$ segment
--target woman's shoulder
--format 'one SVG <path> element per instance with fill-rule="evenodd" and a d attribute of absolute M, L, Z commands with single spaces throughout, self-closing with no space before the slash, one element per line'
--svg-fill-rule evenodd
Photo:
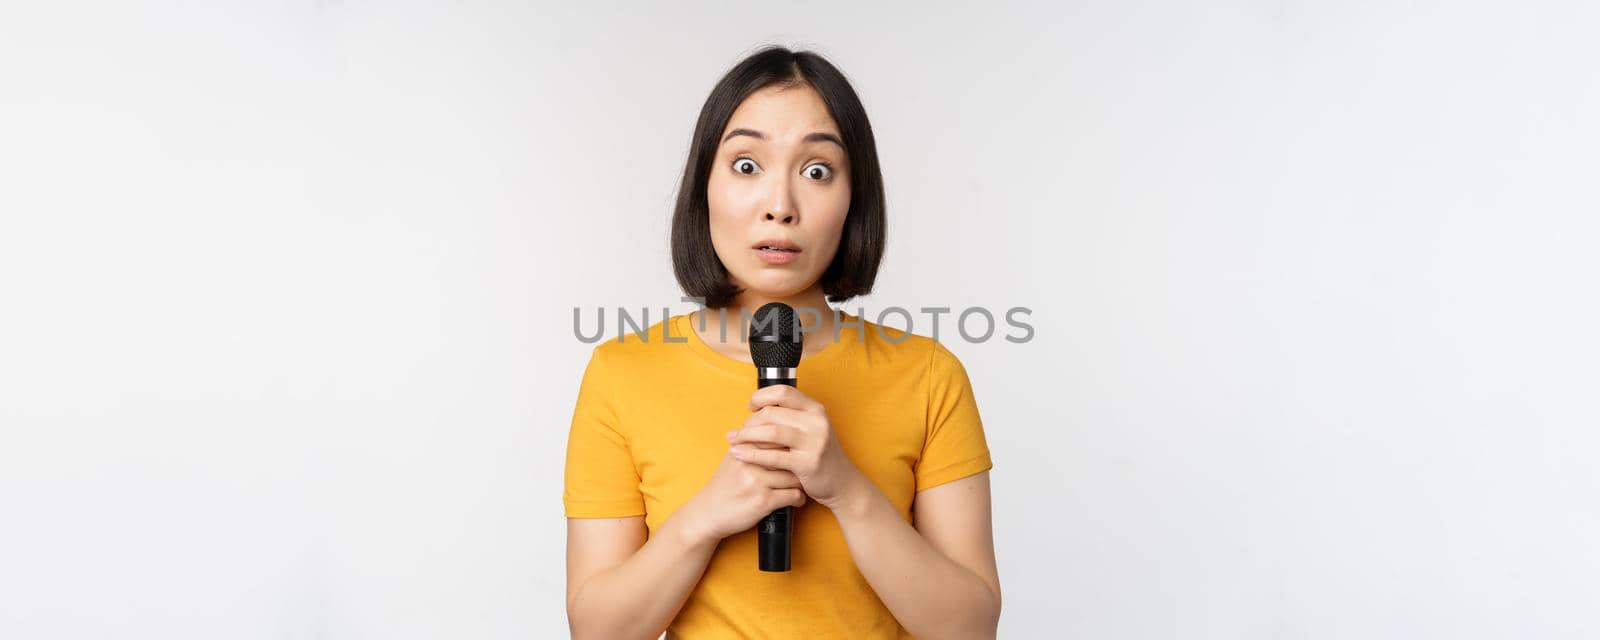
<path fill-rule="evenodd" d="M 935 336 L 931 336 L 868 320 L 859 316 L 847 314 L 843 319 L 847 329 L 854 329 L 858 332 L 855 336 L 842 335 L 842 339 L 855 338 L 864 346 L 863 353 L 876 362 L 885 365 L 898 365 L 907 368 L 919 368 L 925 371 L 941 371 L 952 366 L 960 366 L 959 358 Z"/>
<path fill-rule="evenodd" d="M 622 323 L 612 328 L 593 348 L 591 358 L 613 361 L 623 361 L 656 358 L 662 355 L 665 347 L 681 346 L 691 338 L 684 333 L 685 326 L 679 321 L 683 316 L 673 315 L 643 327 Z"/>

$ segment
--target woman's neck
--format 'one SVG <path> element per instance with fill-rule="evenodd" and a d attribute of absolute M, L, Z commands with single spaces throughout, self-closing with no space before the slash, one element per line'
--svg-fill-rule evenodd
<path fill-rule="evenodd" d="M 728 353 L 747 350 L 746 338 L 741 332 L 745 330 L 745 319 L 753 319 L 757 309 L 771 302 L 781 302 L 793 308 L 804 332 L 805 342 L 803 354 L 816 353 L 833 341 L 834 313 L 819 286 L 794 295 L 783 297 L 766 296 L 755 292 L 747 291 L 741 294 L 729 305 L 723 309 L 703 309 L 695 314 L 705 314 L 704 321 L 697 315 L 691 315 L 692 325 L 708 345 Z M 727 324 L 725 333 L 718 325 L 725 316 Z"/>

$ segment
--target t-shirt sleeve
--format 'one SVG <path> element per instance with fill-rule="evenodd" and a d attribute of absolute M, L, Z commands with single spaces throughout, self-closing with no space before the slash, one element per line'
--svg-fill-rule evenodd
<path fill-rule="evenodd" d="M 964 366 L 945 346 L 935 341 L 928 366 L 927 434 L 922 455 L 915 469 L 916 490 L 920 491 L 985 471 L 993 467 L 975 397 Z"/>
<path fill-rule="evenodd" d="M 644 501 L 639 489 L 640 480 L 625 437 L 620 426 L 614 398 L 615 383 L 618 379 L 602 343 L 594 349 L 582 379 L 570 427 L 566 453 L 563 500 L 567 518 L 612 518 L 645 515 Z"/>

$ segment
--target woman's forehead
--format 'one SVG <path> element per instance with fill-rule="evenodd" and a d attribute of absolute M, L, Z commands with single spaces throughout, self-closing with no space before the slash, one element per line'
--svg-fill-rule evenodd
<path fill-rule="evenodd" d="M 736 108 L 723 132 L 723 138 L 736 129 L 744 129 L 759 132 L 767 142 L 796 143 L 809 133 L 818 132 L 838 134 L 838 128 L 818 93 L 807 84 L 790 87 L 768 87 L 751 94 Z"/>

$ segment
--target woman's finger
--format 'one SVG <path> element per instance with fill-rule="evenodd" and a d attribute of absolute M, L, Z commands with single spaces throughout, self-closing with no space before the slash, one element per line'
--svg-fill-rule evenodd
<path fill-rule="evenodd" d="M 769 469 L 755 465 L 751 465 L 759 473 L 764 485 L 770 488 L 779 489 L 802 488 L 803 484 L 794 474 L 787 471 Z"/>
<path fill-rule="evenodd" d="M 804 506 L 808 497 L 803 490 L 795 489 L 786 489 L 774 493 L 774 497 L 779 500 L 778 504 L 781 506 L 792 506 L 797 508 Z"/>
<path fill-rule="evenodd" d="M 794 387 L 787 385 L 774 385 L 759 389 L 752 395 L 749 407 L 752 412 L 766 406 L 774 405 L 804 411 L 820 410 L 822 405 Z"/>
<path fill-rule="evenodd" d="M 803 441 L 802 434 L 794 427 L 786 424 L 760 423 L 746 426 L 731 433 L 729 438 L 730 444 L 744 444 L 763 443 L 774 444 L 791 448 L 799 446 Z"/>
<path fill-rule="evenodd" d="M 759 409 L 747 420 L 747 424 L 771 423 L 798 426 L 806 426 L 815 421 L 815 414 L 807 411 L 794 409 L 775 405 L 768 405 Z"/>
<path fill-rule="evenodd" d="M 777 469 L 792 471 L 793 455 L 788 449 L 760 449 L 747 444 L 733 446 L 730 451 L 734 457 L 742 461 L 771 469 Z"/>

